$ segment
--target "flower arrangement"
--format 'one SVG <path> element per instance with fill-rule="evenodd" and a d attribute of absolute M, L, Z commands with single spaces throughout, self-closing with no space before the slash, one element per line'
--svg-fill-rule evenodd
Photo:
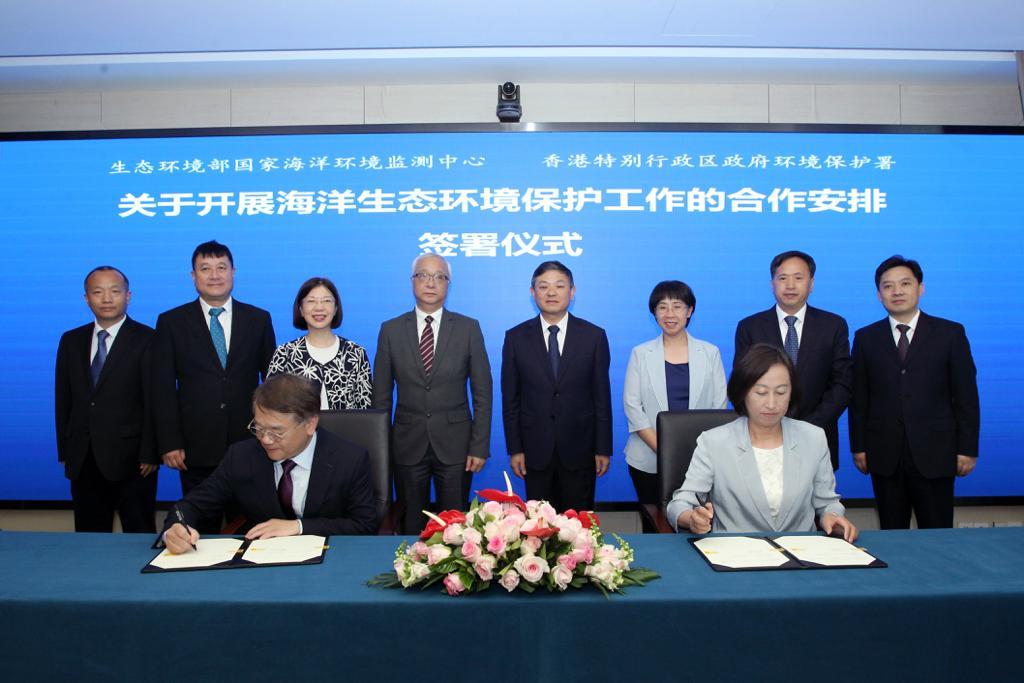
<path fill-rule="evenodd" d="M 436 515 L 424 511 L 430 519 L 415 543 L 403 542 L 395 552 L 394 571 L 379 575 L 370 581 L 370 585 L 409 588 L 415 586 L 426 588 L 439 582 L 451 596 L 487 590 L 495 581 L 509 593 L 518 589 L 531 593 L 540 588 L 559 592 L 592 584 L 605 594 L 621 591 L 624 586 L 641 586 L 659 576 L 648 569 L 632 568 L 633 551 L 625 541 L 613 534 L 618 545 L 606 543 L 595 512 L 568 510 L 560 514 L 546 501 L 524 501 L 513 492 L 506 473 L 507 492 L 487 488 L 477 493 L 485 502 L 474 500 L 468 512 L 449 510 Z"/>

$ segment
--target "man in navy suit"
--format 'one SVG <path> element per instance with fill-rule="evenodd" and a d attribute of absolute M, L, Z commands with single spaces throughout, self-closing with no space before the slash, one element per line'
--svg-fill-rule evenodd
<path fill-rule="evenodd" d="M 58 346 L 55 377 L 55 410 L 58 459 L 64 463 L 66 476 L 70 481 L 76 531 L 112 532 L 115 509 L 125 532 L 155 532 L 154 509 L 159 459 L 155 450 L 149 400 L 151 328 L 127 317 L 126 312 L 131 296 L 127 277 L 113 266 L 98 266 L 85 279 L 85 299 L 96 321 L 64 333 Z"/>
<path fill-rule="evenodd" d="M 365 450 L 328 432 L 317 430 L 320 410 L 320 388 L 318 383 L 296 375 L 280 374 L 270 378 L 254 392 L 252 405 L 255 416 L 248 427 L 255 437 L 232 445 L 213 474 L 175 505 L 186 524 L 178 523 L 176 514 L 169 515 L 165 525 L 164 542 L 173 553 L 186 552 L 200 537 L 194 526 L 201 519 L 218 515 L 230 504 L 238 506 L 251 526 L 246 533 L 246 538 L 257 539 L 304 534 L 325 535 L 373 533 L 376 529 L 376 506 L 370 481 L 368 456 Z"/>
<path fill-rule="evenodd" d="M 525 480 L 528 499 L 546 499 L 560 511 L 567 509 L 593 509 L 596 477 L 605 475 L 609 467 L 612 442 L 612 427 L 609 373 L 610 355 L 607 337 L 603 329 L 567 313 L 576 291 L 569 267 L 557 261 L 547 261 L 537 267 L 532 277 L 531 292 L 541 314 L 507 331 L 503 346 L 501 376 L 504 428 L 512 472 Z"/>
<path fill-rule="evenodd" d="M 252 393 L 267 371 L 276 343 L 269 312 L 232 299 L 234 271 L 233 257 L 228 247 L 215 241 L 198 245 L 192 255 L 192 278 L 199 296 L 197 300 L 162 313 L 157 320 L 154 348 L 154 392 L 157 450 L 166 466 L 179 471 L 183 493 L 187 494 L 213 472 L 230 444 L 249 436 L 246 426 L 252 418 L 251 403 Z M 221 520 L 212 518 L 199 523 L 200 530 L 211 534 L 219 529 Z"/>
<path fill-rule="evenodd" d="M 838 469 L 838 420 L 849 404 L 851 391 L 851 364 L 848 325 L 841 316 L 808 305 L 807 300 L 813 290 L 816 265 L 811 255 L 798 251 L 786 251 L 774 257 L 769 265 L 776 305 L 770 309 L 750 316 L 738 322 L 735 335 L 734 369 L 747 350 L 756 343 L 766 343 L 784 349 L 796 368 L 802 397 L 794 417 L 820 427 L 825 430 L 833 469 Z"/>
<path fill-rule="evenodd" d="M 978 454 L 980 410 L 975 367 L 963 325 L 929 315 L 919 310 L 919 300 L 924 291 L 922 270 L 918 262 L 895 255 L 881 262 L 874 275 L 878 296 L 889 316 L 856 332 L 853 346 L 853 397 L 849 411 L 850 441 L 855 465 L 862 472 L 871 474 L 881 529 L 908 528 L 913 510 L 919 528 L 947 528 L 953 525 L 954 477 L 967 475 L 974 470 Z"/>

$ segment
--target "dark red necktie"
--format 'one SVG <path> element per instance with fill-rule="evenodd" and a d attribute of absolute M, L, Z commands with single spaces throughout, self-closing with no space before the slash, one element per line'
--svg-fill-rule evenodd
<path fill-rule="evenodd" d="M 432 370 L 432 365 L 434 357 L 434 336 L 432 326 L 433 318 L 429 315 L 425 317 L 425 325 L 421 337 L 419 347 L 426 375 L 430 375 Z"/>
<path fill-rule="evenodd" d="M 279 501 L 286 519 L 295 519 L 296 515 L 292 505 L 293 489 L 293 485 L 291 477 L 291 470 L 297 465 L 290 459 L 282 462 L 283 474 L 278 484 L 277 492 Z"/>

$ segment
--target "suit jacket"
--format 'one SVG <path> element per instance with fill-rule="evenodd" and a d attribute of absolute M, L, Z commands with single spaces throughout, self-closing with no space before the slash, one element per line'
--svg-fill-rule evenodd
<path fill-rule="evenodd" d="M 369 460 L 365 450 L 324 430 L 318 429 L 302 521 L 303 533 L 316 535 L 375 534 L 377 526 L 376 510 L 369 472 Z M 192 527 L 204 516 L 220 514 L 232 502 L 246 517 L 250 526 L 272 519 L 285 519 L 285 514 L 278 500 L 273 463 L 257 440 L 251 438 L 231 445 L 215 471 L 177 504 L 186 522 Z M 165 530 L 177 522 L 176 515 L 169 514 L 165 523 Z"/>
<path fill-rule="evenodd" d="M 823 428 L 826 432 L 833 469 L 839 469 L 838 444 L 838 420 L 850 402 L 852 382 L 848 324 L 841 316 L 808 305 L 803 326 L 798 354 L 797 374 L 802 396 L 796 418 Z M 785 341 L 781 335 L 775 306 L 770 309 L 750 316 L 740 321 L 736 328 L 734 365 L 749 347 L 757 343 L 768 343 L 783 349 Z"/>
<path fill-rule="evenodd" d="M 525 453 L 527 466 L 545 470 L 557 450 L 561 464 L 570 469 L 594 467 L 594 455 L 612 455 L 612 427 L 609 373 L 610 355 L 607 337 L 603 329 L 570 314 L 557 378 L 553 374 L 539 317 L 534 317 L 507 331 L 503 345 L 501 377 L 504 425 L 507 449 L 510 454 Z"/>
<path fill-rule="evenodd" d="M 252 418 L 251 399 L 260 379 L 265 377 L 276 343 L 269 312 L 236 300 L 232 301 L 231 340 L 226 369 L 221 367 L 199 299 L 160 314 L 157 322 L 154 349 L 153 403 L 156 413 L 157 452 L 161 454 L 177 449 L 185 449 L 187 466 L 211 467 L 219 463 L 228 445 L 251 436 L 246 428 Z"/>
<path fill-rule="evenodd" d="M 835 491 L 835 480 L 825 435 L 821 428 L 802 421 L 783 418 L 783 496 L 777 519 L 771 515 L 752 447 L 746 417 L 704 432 L 700 435 L 683 484 L 674 494 L 665 511 L 673 527 L 681 513 L 698 505 L 697 495 L 710 494 L 707 499 L 714 505 L 713 532 L 769 533 L 815 531 L 815 520 L 830 512 L 844 516 L 845 509 Z"/>
<path fill-rule="evenodd" d="M 392 412 L 394 389 L 397 384 L 397 403 L 395 407 L 392 440 L 392 456 L 395 464 L 410 465 L 420 461 L 429 442 L 441 463 L 452 464 L 464 462 L 469 454 L 482 459 L 489 457 L 492 395 L 492 376 L 480 326 L 476 320 L 445 309 L 440 321 L 431 375 L 426 375 L 420 353 L 415 310 L 382 323 L 379 334 L 373 372 L 373 405 L 377 408 Z M 467 394 L 467 378 L 472 399 L 472 413 Z"/>
<path fill-rule="evenodd" d="M 66 332 L 61 338 L 57 353 L 55 377 L 55 410 L 58 459 L 64 463 L 66 477 L 76 480 L 90 448 L 101 473 L 109 481 L 121 481 L 138 475 L 139 464 L 158 464 L 160 460 L 155 447 L 150 405 L 150 352 L 154 329 L 126 317 L 110 349 L 96 386 L 92 386 L 90 353 L 94 327 L 94 322 Z"/>
<path fill-rule="evenodd" d="M 964 328 L 960 323 L 930 316 L 921 312 L 905 363 L 901 365 L 888 317 L 856 331 L 853 345 L 854 391 L 849 413 L 851 452 L 865 452 L 870 473 L 886 476 L 893 474 L 900 460 L 905 434 L 915 466 L 926 478 L 955 477 L 958 454 L 977 457 L 980 425 L 980 411 L 975 367 Z"/>
<path fill-rule="evenodd" d="M 658 413 L 669 410 L 667 395 L 663 336 L 659 335 L 656 339 L 638 345 L 632 351 L 626 373 L 623 395 L 623 402 L 630 432 L 625 448 L 626 460 L 632 467 L 654 474 L 657 468 L 656 453 L 635 433 L 644 428 L 656 429 Z M 725 373 L 719 350 L 716 346 L 687 334 L 688 341 L 690 390 L 688 409 L 724 409 L 727 404 Z"/>

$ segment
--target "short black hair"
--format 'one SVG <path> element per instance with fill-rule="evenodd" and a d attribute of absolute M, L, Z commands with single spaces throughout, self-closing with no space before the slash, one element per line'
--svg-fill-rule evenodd
<path fill-rule="evenodd" d="M 816 264 L 813 258 L 808 254 L 804 252 L 796 250 L 791 250 L 780 253 L 773 258 L 770 265 L 770 273 L 772 278 L 774 278 L 776 271 L 783 262 L 791 258 L 799 258 L 805 262 L 809 270 L 810 276 L 814 278 L 816 270 Z"/>
<path fill-rule="evenodd" d="M 328 278 L 315 276 L 304 282 L 300 287 L 294 301 L 293 308 L 293 326 L 300 330 L 308 330 L 308 325 L 301 312 L 302 301 L 309 293 L 313 289 L 318 286 L 324 287 L 330 291 L 336 302 L 336 309 L 331 321 L 331 328 L 336 328 L 341 324 L 342 316 L 342 306 L 340 296 L 336 287 Z"/>
<path fill-rule="evenodd" d="M 319 382 L 296 375 L 284 373 L 273 375 L 266 380 L 254 391 L 252 403 L 254 411 L 257 407 L 263 410 L 293 415 L 301 422 L 320 414 L 320 398 L 321 388 Z"/>
<path fill-rule="evenodd" d="M 874 278 L 876 290 L 879 288 L 882 275 L 888 270 L 898 267 L 905 267 L 910 270 L 919 284 L 923 283 L 923 271 L 918 261 L 911 259 L 907 259 L 901 255 L 897 254 L 884 260 L 876 269 Z"/>
<path fill-rule="evenodd" d="M 686 304 L 690 308 L 695 310 L 696 304 L 696 298 L 691 288 L 686 283 L 676 280 L 668 280 L 657 283 L 651 293 L 649 299 L 649 309 L 651 314 L 655 314 L 656 308 L 661 301 L 666 299 L 673 300 L 679 300 Z M 689 323 L 689 317 L 686 322 L 687 327 Z"/>
<path fill-rule="evenodd" d="M 570 286 L 574 286 L 573 274 L 569 268 L 560 261 L 553 260 L 543 262 L 537 267 L 533 273 L 531 281 L 532 288 L 536 279 L 545 273 L 551 271 L 556 271 L 560 272 L 568 277 Z"/>
<path fill-rule="evenodd" d="M 83 284 L 85 291 L 88 291 L 88 280 L 94 273 L 108 271 L 113 271 L 118 273 L 124 281 L 126 290 L 130 290 L 129 280 L 125 274 L 119 269 L 110 265 L 100 265 L 89 271 L 84 280 Z"/>
<path fill-rule="evenodd" d="M 194 250 L 192 256 L 192 269 L 195 270 L 196 260 L 200 257 L 226 257 L 233 268 L 234 266 L 233 257 L 229 248 L 225 245 L 220 243 L 215 240 L 211 240 L 200 244 Z"/>
<path fill-rule="evenodd" d="M 747 416 L 745 402 L 746 396 L 763 375 L 773 366 L 781 364 L 787 369 L 791 389 L 787 416 L 793 417 L 799 408 L 800 390 L 795 369 L 787 354 L 780 348 L 771 344 L 760 343 L 752 345 L 735 364 L 727 386 L 727 395 L 735 410 L 740 416 Z"/>

